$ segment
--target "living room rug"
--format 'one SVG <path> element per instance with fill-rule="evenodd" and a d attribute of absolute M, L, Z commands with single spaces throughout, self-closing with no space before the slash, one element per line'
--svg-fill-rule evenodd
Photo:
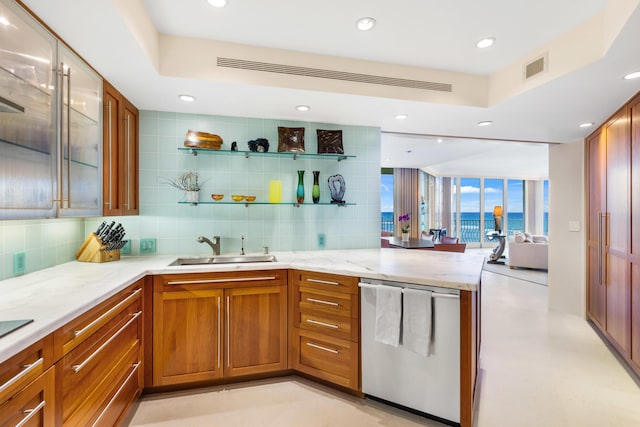
<path fill-rule="evenodd" d="M 494 273 L 541 285 L 548 286 L 548 274 L 546 270 L 520 268 L 510 269 L 508 263 L 508 258 L 505 262 L 505 265 L 497 264 L 490 264 L 486 262 L 489 260 L 487 256 L 484 264 L 483 271 L 488 271 Z"/>

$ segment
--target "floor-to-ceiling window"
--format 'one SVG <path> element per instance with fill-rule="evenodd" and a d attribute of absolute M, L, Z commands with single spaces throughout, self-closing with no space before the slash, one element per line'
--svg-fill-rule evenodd
<path fill-rule="evenodd" d="M 544 187 L 543 192 L 543 216 L 544 214 L 543 225 L 544 235 L 548 235 L 548 227 L 549 205 L 549 181 L 545 180 L 543 184 Z"/>
<path fill-rule="evenodd" d="M 486 178 L 483 180 L 484 184 L 484 211 L 483 209 L 484 215 L 483 238 L 485 242 L 491 241 L 486 237 L 487 233 L 495 230 L 495 221 L 493 213 L 496 206 L 502 208 L 504 213 L 504 180 L 500 179 L 494 179 Z M 504 227 L 500 224 L 501 229 L 504 230 Z M 503 218 L 500 219 L 502 222 Z"/>
<path fill-rule="evenodd" d="M 381 232 L 384 234 L 393 235 L 394 229 L 394 217 L 393 208 L 394 204 L 393 199 L 394 188 L 393 181 L 393 168 L 382 168 L 381 173 L 381 188 L 380 192 L 381 210 Z"/>
<path fill-rule="evenodd" d="M 481 225 L 480 192 L 481 194 L 480 178 L 460 178 L 460 241 L 471 243 L 481 242 L 480 235 Z"/>
<path fill-rule="evenodd" d="M 524 186 L 525 180 L 508 180 L 507 185 L 507 208 L 505 211 L 506 222 L 505 226 L 507 235 L 511 235 L 516 231 L 524 231 Z"/>

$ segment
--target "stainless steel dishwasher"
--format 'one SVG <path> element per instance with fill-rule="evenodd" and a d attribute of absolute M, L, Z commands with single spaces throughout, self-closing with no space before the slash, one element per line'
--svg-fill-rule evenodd
<path fill-rule="evenodd" d="M 459 425 L 460 419 L 460 309 L 459 290 L 395 282 L 371 280 L 362 280 L 360 284 L 361 292 L 361 301 L 362 391 L 366 396 L 395 404 L 454 425 Z M 376 285 L 395 286 L 432 291 L 432 330 L 431 353 L 427 358 L 405 349 L 401 344 L 398 348 L 375 341 L 376 303 Z"/>

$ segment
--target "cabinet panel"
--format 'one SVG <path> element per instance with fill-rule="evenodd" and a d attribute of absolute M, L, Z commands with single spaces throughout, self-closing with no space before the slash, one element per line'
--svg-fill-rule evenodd
<path fill-rule="evenodd" d="M 154 328 L 153 332 L 154 342 L 154 385 L 165 385 L 213 379 L 222 376 L 222 306 L 223 290 L 203 290 L 164 292 L 154 293 Z"/>
<path fill-rule="evenodd" d="M 249 288 L 229 289 L 225 291 L 227 320 L 226 345 L 227 346 L 225 374 L 230 376 L 282 370 L 287 369 L 287 335 L 286 331 L 287 307 L 287 286 L 271 286 Z"/>
<path fill-rule="evenodd" d="M 632 321 L 631 326 L 631 359 L 637 370 L 640 370 L 640 263 L 633 263 L 631 270 L 631 302 L 632 306 L 631 308 L 632 312 L 631 317 Z"/>
<path fill-rule="evenodd" d="M 121 151 L 124 155 L 122 169 L 123 173 L 122 186 L 122 193 L 123 215 L 137 215 L 139 212 L 139 194 L 138 190 L 139 182 L 139 143 L 138 138 L 139 132 L 138 109 L 132 104 L 128 100 L 124 99 L 123 106 L 124 123 L 123 148 Z"/>
<path fill-rule="evenodd" d="M 5 427 L 13 427 L 18 425 L 29 427 L 53 427 L 55 424 L 55 368 L 51 367 L 45 372 L 23 389 L 11 399 L 5 402 L 0 402 L 0 426 Z"/>
<path fill-rule="evenodd" d="M 630 280 L 631 290 L 631 301 L 632 305 L 631 310 L 631 359 L 636 368 L 636 372 L 640 373 L 640 96 L 636 96 L 630 105 L 631 127 L 631 219 L 631 241 L 630 245 L 631 263 L 631 276 Z"/>

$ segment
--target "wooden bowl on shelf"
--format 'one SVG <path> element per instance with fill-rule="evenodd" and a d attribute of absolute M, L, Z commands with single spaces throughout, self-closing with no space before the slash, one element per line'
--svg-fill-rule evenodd
<path fill-rule="evenodd" d="M 256 197 L 257 196 L 250 195 L 248 196 L 244 196 L 244 197 L 247 202 L 251 202 L 255 201 Z"/>
<path fill-rule="evenodd" d="M 242 195 L 232 195 L 231 198 L 236 202 L 241 202 L 244 198 L 244 196 Z"/>
<path fill-rule="evenodd" d="M 222 194 L 211 194 L 212 199 L 215 201 L 219 201 L 223 199 L 224 195 Z"/>

